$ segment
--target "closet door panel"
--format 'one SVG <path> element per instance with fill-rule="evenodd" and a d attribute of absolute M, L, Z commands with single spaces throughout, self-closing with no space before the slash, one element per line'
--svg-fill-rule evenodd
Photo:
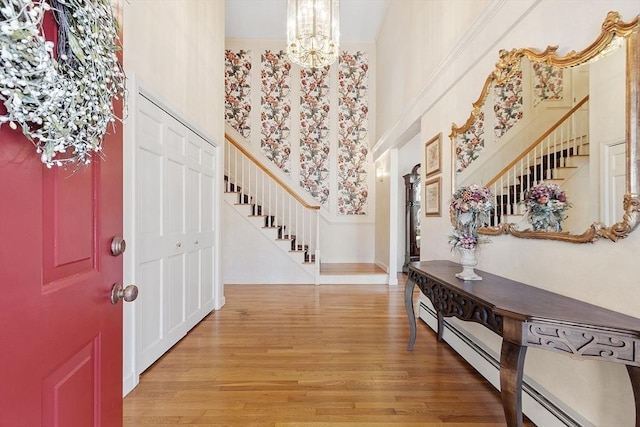
<path fill-rule="evenodd" d="M 141 146 L 137 153 L 138 167 L 136 171 L 138 200 L 136 212 L 138 219 L 138 253 L 140 264 L 163 258 L 164 253 L 163 248 L 163 237 L 164 233 L 163 224 L 163 192 L 162 188 L 163 178 L 163 157 L 161 152 L 152 151 Z"/>
<path fill-rule="evenodd" d="M 201 250 L 197 250 L 187 253 L 187 284 L 186 289 L 187 293 L 186 298 L 186 321 L 189 329 L 194 326 L 202 319 L 203 315 L 201 312 L 201 290 L 202 286 L 201 263 Z"/>
<path fill-rule="evenodd" d="M 201 161 L 203 141 L 193 132 L 189 132 L 187 142 L 187 200 L 187 239 L 189 243 L 187 256 L 188 272 L 186 286 L 186 304 L 187 328 L 191 328 L 202 318 L 200 293 L 202 284 L 201 279 L 201 256 L 200 251 L 202 246 L 201 227 L 202 214 L 201 209 L 201 195 L 202 191 L 201 176 Z"/>
<path fill-rule="evenodd" d="M 214 246 L 210 246 L 202 249 L 202 284 L 203 282 L 201 297 L 202 305 L 205 310 L 205 315 L 213 309 L 214 295 L 214 285 L 213 287 L 214 279 Z"/>
<path fill-rule="evenodd" d="M 138 268 L 138 279 L 137 283 L 140 297 L 144 294 L 145 298 L 137 298 L 136 303 L 138 332 L 137 337 L 138 366 L 140 373 L 146 369 L 166 351 L 163 316 L 164 312 L 163 301 L 163 259 L 159 259 L 141 263 Z"/>
<path fill-rule="evenodd" d="M 137 327 L 136 349 L 139 353 L 137 370 L 141 373 L 172 346 L 214 308 L 214 237 L 216 184 L 215 173 L 217 149 L 173 116 L 145 98 L 141 96 L 136 131 L 137 148 L 136 156 L 136 225 L 137 280 L 141 287 L 136 309 Z"/>
<path fill-rule="evenodd" d="M 169 344 L 168 348 L 180 339 L 186 332 L 182 328 L 185 317 L 185 255 L 181 253 L 179 254 L 167 257 L 166 262 L 166 277 L 168 285 L 165 289 L 163 296 L 165 311 L 164 319 L 165 325 L 165 329 L 167 336 L 173 343 Z"/>
<path fill-rule="evenodd" d="M 164 244 L 165 236 L 163 211 L 165 202 L 164 186 L 165 166 L 164 155 L 165 147 L 164 143 L 165 131 L 164 116 L 149 101 L 142 99 L 136 119 L 136 142 L 137 140 L 135 179 L 137 196 L 135 209 L 137 229 L 136 249 L 137 253 L 137 277 L 135 282 L 139 290 L 139 296 L 135 302 L 136 312 L 136 334 L 137 340 L 136 345 L 138 368 L 141 372 L 153 363 L 165 351 L 164 308 L 163 299 L 164 289 L 166 285 L 164 271 Z"/>
<path fill-rule="evenodd" d="M 186 130 L 173 118 L 167 117 L 167 127 L 165 141 L 165 158 L 166 166 L 164 192 L 165 196 L 164 212 L 166 237 L 165 242 L 166 289 L 164 295 L 165 319 L 165 332 L 167 336 L 167 348 L 174 344 L 187 332 L 183 324 L 185 319 L 186 271 L 185 255 L 187 242 L 186 237 L 186 228 L 185 207 L 187 189 L 185 157 L 186 147 Z"/>

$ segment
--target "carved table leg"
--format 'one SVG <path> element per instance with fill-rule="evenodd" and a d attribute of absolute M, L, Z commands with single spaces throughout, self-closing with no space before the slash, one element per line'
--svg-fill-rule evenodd
<path fill-rule="evenodd" d="M 635 401 L 635 407 L 636 415 L 635 426 L 640 427 L 640 367 L 636 366 L 627 365 L 628 374 L 630 378 Z"/>
<path fill-rule="evenodd" d="M 415 283 L 410 279 L 408 279 L 405 285 L 405 292 L 404 296 L 405 300 L 405 306 L 409 322 L 410 328 L 410 338 L 408 346 L 408 350 L 412 350 L 416 339 L 416 321 L 413 304 L 413 294 Z"/>
<path fill-rule="evenodd" d="M 437 313 L 437 328 L 438 326 L 437 335 L 437 341 L 442 343 L 443 339 L 444 321 L 444 316 L 442 312 L 438 310 Z"/>
<path fill-rule="evenodd" d="M 512 343 L 503 339 L 500 360 L 500 374 L 501 396 L 507 424 L 508 427 L 522 427 L 522 380 L 525 357 L 527 347 Z"/>

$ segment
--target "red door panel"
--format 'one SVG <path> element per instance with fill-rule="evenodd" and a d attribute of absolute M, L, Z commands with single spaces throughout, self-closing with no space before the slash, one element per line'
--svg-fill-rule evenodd
<path fill-rule="evenodd" d="M 99 343 L 97 339 L 83 348 L 50 374 L 43 382 L 42 396 L 43 402 L 43 420 L 48 420 L 49 424 L 56 427 L 69 426 L 87 426 L 98 425 L 99 401 L 100 394 L 99 385 L 99 379 L 97 354 L 99 354 Z"/>
<path fill-rule="evenodd" d="M 121 426 L 122 360 L 122 304 L 112 305 L 109 299 L 112 284 L 122 281 L 122 258 L 110 255 L 110 243 L 113 236 L 122 235 L 121 129 L 105 141 L 105 159 L 75 173 L 62 169 L 48 169 L 42 165 L 32 145 L 20 134 L 5 126 L 0 129 L 0 284 L 0 426 Z"/>
<path fill-rule="evenodd" d="M 49 213 L 43 217 L 44 234 L 49 240 L 45 242 L 45 252 L 48 256 L 45 260 L 45 283 L 53 282 L 57 279 L 74 274 L 94 270 L 96 258 L 95 241 L 93 237 L 95 229 L 94 219 L 97 207 L 93 195 L 97 191 L 94 184 L 99 177 L 99 164 L 90 164 L 85 168 L 72 174 L 69 170 L 59 169 L 53 169 L 45 174 L 43 201 L 43 211 Z M 67 212 L 75 212 L 69 216 Z"/>
<path fill-rule="evenodd" d="M 109 298 L 113 284 L 122 280 L 122 256 L 114 257 L 110 252 L 111 238 L 122 235 L 122 125 L 116 122 L 105 139 L 103 156 L 90 165 L 77 171 L 57 168 L 49 169 L 42 165 L 33 145 L 19 132 L 4 126 L 0 127 L 0 426 L 86 427 L 91 426 L 113 427 L 122 426 L 122 303 L 112 305 Z"/>

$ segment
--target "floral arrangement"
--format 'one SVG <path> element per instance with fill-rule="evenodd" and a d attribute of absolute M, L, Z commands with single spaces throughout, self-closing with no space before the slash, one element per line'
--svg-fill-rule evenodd
<path fill-rule="evenodd" d="M 454 229 L 449 241 L 452 245 L 452 249 L 474 249 L 480 243 L 487 241 L 478 237 L 478 228 L 488 224 L 490 213 L 493 208 L 492 197 L 491 191 L 488 188 L 474 184 L 458 189 L 453 196 L 450 205 L 450 214 Z"/>
<path fill-rule="evenodd" d="M 94 153 L 101 154 L 102 142 L 108 126 L 117 119 L 111 101 L 125 95 L 125 76 L 117 57 L 117 26 L 109 0 L 0 0 L 0 98 L 7 112 L 0 112 L 0 125 L 7 124 L 13 129 L 20 129 L 27 138 L 32 141 L 43 162 L 49 167 L 71 164 L 81 165 L 89 163 Z M 45 40 L 42 31 L 43 17 L 51 9 L 59 27 L 57 50 L 54 55 L 54 43 Z"/>
<path fill-rule="evenodd" d="M 525 210 L 525 218 L 532 226 L 534 230 L 546 230 L 551 229 L 557 232 L 562 231 L 561 222 L 568 217 L 565 214 L 565 210 L 571 207 L 567 200 L 565 193 L 557 184 L 547 183 L 543 182 L 528 189 L 525 193 L 523 203 Z"/>

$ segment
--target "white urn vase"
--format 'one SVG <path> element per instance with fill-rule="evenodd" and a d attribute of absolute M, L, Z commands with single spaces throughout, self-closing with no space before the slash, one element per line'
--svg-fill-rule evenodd
<path fill-rule="evenodd" d="M 474 268 L 477 264 L 475 248 L 470 249 L 466 248 L 459 248 L 460 256 L 460 263 L 464 269 L 460 273 L 456 273 L 455 276 L 460 279 L 465 280 L 475 281 L 482 280 L 482 277 L 475 273 Z"/>

